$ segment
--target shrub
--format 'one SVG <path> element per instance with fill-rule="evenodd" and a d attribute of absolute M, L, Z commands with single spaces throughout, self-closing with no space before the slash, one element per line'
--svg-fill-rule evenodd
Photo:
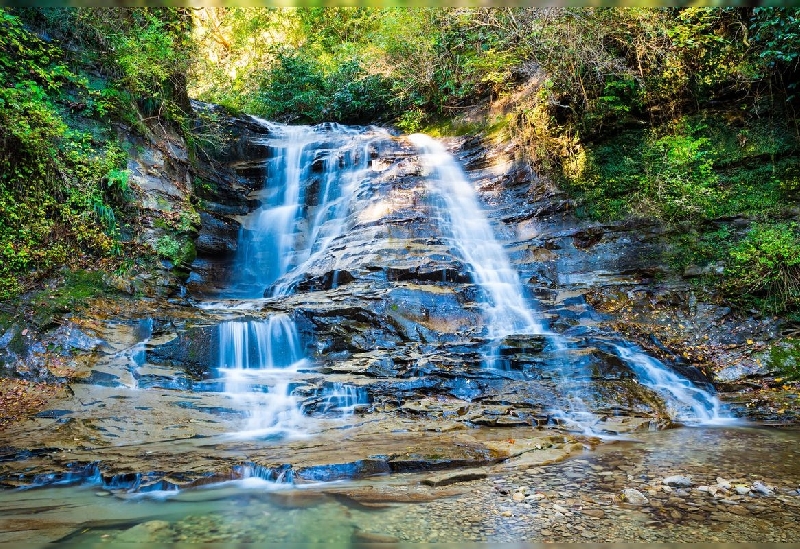
<path fill-rule="evenodd" d="M 750 299 L 767 311 L 778 313 L 800 308 L 800 228 L 796 222 L 771 224 L 755 223 L 746 236 L 731 248 L 728 266 L 726 270 L 728 288 L 732 296 L 744 294 L 745 299 Z"/>

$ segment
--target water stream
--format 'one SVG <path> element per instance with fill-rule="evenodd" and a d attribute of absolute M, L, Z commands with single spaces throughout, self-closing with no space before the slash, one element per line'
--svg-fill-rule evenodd
<path fill-rule="evenodd" d="M 243 218 L 235 267 L 235 276 L 226 294 L 231 297 L 258 298 L 264 295 L 281 296 L 292 292 L 294 284 L 304 271 L 304 265 L 325 253 L 333 240 L 342 234 L 350 201 L 371 165 L 374 142 L 389 135 L 386 131 L 375 127 L 365 128 L 326 124 L 315 126 L 289 126 L 263 121 L 272 135 L 264 141 L 272 151 L 263 188 L 254 197 L 262 201 L 261 207 Z"/>
<path fill-rule="evenodd" d="M 642 434 L 634 439 L 612 443 L 570 461 L 518 471 L 495 470 L 486 478 L 438 489 L 418 484 L 413 475 L 393 475 L 352 482 L 297 485 L 277 481 L 280 471 L 253 471 L 242 480 L 211 485 L 202 490 L 165 492 L 138 495 L 93 484 L 72 488 L 52 487 L 23 491 L 0 491 L 0 539 L 33 547 L 48 546 L 56 540 L 69 547 L 89 547 L 129 543 L 170 544 L 323 544 L 327 547 L 371 546 L 376 542 L 465 544 L 478 543 L 483 547 L 547 542 L 744 543 L 793 542 L 800 536 L 800 472 L 797 445 L 800 435 L 797 430 L 707 427 Z M 636 488 L 649 499 L 646 505 L 630 505 L 618 500 L 619 491 Z M 662 481 L 673 474 L 691 478 L 690 488 L 669 488 Z M 772 489 L 770 496 L 754 492 L 739 497 L 733 487 L 751 487 L 760 483 Z M 718 478 L 732 487 L 721 491 Z"/>
<path fill-rule="evenodd" d="M 408 169 L 414 190 L 393 188 L 395 173 L 376 183 L 375 159 L 389 134 L 381 129 L 329 125 L 292 127 L 263 122 L 269 130 L 265 186 L 255 194 L 262 206 L 244 217 L 231 282 L 221 299 L 198 304 L 198 325 L 186 327 L 186 311 L 173 312 L 182 330 L 154 329 L 154 319 L 137 320 L 126 348 L 97 362 L 104 368 L 76 385 L 72 407 L 44 417 L 35 427 L 70 445 L 53 453 L 52 447 L 6 452 L 4 459 L 19 466 L 5 477 L 24 489 L 0 491 L 0 541 L 62 542 L 77 545 L 108 542 L 313 543 L 344 546 L 372 542 L 665 541 L 670 525 L 680 525 L 682 541 L 713 541 L 720 536 L 785 541 L 800 533 L 796 518 L 800 505 L 796 451 L 798 432 L 711 426 L 725 415 L 716 396 L 616 334 L 585 331 L 563 335 L 546 325 L 538 303 L 524 286 L 466 174 L 441 143 L 421 134 L 411 136 L 425 170 Z M 362 287 L 337 287 L 338 254 L 352 231 L 365 231 L 373 250 L 383 247 L 406 259 L 417 248 L 437 251 L 452 265 L 467 265 L 472 283 L 392 277 L 392 260 L 374 252 L 375 264 L 359 264 Z M 622 381 L 646 387 L 661 397 L 672 420 L 695 427 L 658 432 L 636 432 L 654 411 L 639 402 L 628 405 L 629 417 L 607 424 L 619 401 L 591 402 L 585 391 L 596 381 L 587 365 L 618 359 L 636 379 L 613 379 L 603 387 L 612 393 Z M 419 219 L 401 212 L 390 231 L 352 222 L 374 203 L 402 202 L 403 192 L 411 196 L 422 186 L 428 195 L 420 211 L 426 228 L 408 227 Z M 467 476 L 445 484 L 421 483 L 419 474 L 462 468 Z M 653 503 L 635 508 L 619 501 L 620 490 L 633 488 L 647 494 Z M 311 271 L 335 273 L 322 289 L 304 292 L 302 284 Z M 658 479 L 676 474 L 695 475 L 692 487 L 679 493 Z M 526 467 L 525 457 L 568 456 L 567 446 L 577 450 L 568 462 Z M 601 429 L 627 428 L 627 434 L 591 453 Z M 147 382 L 131 387 L 116 369 L 118 358 L 124 374 L 137 378 L 147 364 Z M 732 488 L 719 492 L 717 476 L 748 487 L 741 495 Z M 173 357 L 184 357 L 197 371 L 171 372 Z M 519 369 L 501 369 L 502 353 L 514 352 Z M 404 162 L 415 155 L 404 140 L 393 153 Z M 755 480 L 772 486 L 772 494 L 759 493 Z M 60 470 L 31 473 L 57 462 Z M 209 352 L 207 365 L 191 353 Z"/>
<path fill-rule="evenodd" d="M 465 259 L 470 267 L 476 283 L 484 292 L 482 307 L 487 317 L 486 324 L 489 339 L 497 340 L 512 334 L 541 334 L 545 332 L 542 323 L 529 308 L 518 274 L 511 266 L 507 255 L 495 237 L 493 229 L 479 204 L 475 191 L 454 159 L 442 144 L 424 134 L 413 134 L 408 138 L 421 150 L 423 163 L 428 167 L 430 187 L 435 197 L 441 225 L 461 257 Z"/>
<path fill-rule="evenodd" d="M 562 375 L 568 371 L 573 374 L 581 365 L 572 360 L 567 352 L 569 346 L 563 337 L 546 329 L 531 306 L 533 300 L 526 296 L 517 272 L 512 268 L 507 254 L 495 237 L 491 224 L 480 205 L 475 191 L 457 162 L 441 143 L 423 134 L 415 134 L 408 137 L 422 152 L 423 163 L 428 167 L 430 186 L 435 197 L 436 209 L 440 216 L 440 222 L 452 243 L 470 267 L 476 283 L 483 291 L 481 306 L 485 312 L 488 337 L 492 342 L 487 352 L 486 363 L 491 369 L 498 364 L 497 350 L 503 339 L 509 336 L 522 334 L 547 335 L 554 353 L 561 356 L 554 364 Z M 671 371 L 661 362 L 648 356 L 639 349 L 621 342 L 614 346 L 619 357 L 630 365 L 637 374 L 640 382 L 663 395 L 674 419 L 693 421 L 719 421 L 721 405 L 713 394 Z M 577 426 L 580 431 L 591 433 L 599 418 L 590 412 L 583 401 L 583 395 L 576 393 L 571 395 L 569 409 L 553 410 L 555 416 Z"/>
<path fill-rule="evenodd" d="M 296 398 L 290 388 L 292 378 L 306 362 L 302 355 L 299 337 L 294 323 L 286 314 L 276 314 L 263 321 L 229 321 L 219 324 L 219 354 L 218 367 L 225 379 L 225 392 L 233 399 L 244 405 L 248 418 L 246 426 L 235 434 L 241 437 L 299 437 L 305 434 L 306 419 Z"/>

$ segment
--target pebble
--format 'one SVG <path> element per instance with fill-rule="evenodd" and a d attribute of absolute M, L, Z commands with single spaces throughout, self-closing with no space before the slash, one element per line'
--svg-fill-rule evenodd
<path fill-rule="evenodd" d="M 731 541 L 772 543 L 800 539 L 800 498 L 793 494 L 800 476 L 777 468 L 763 470 L 757 462 L 737 463 L 720 454 L 720 463 L 706 463 L 692 458 L 691 448 L 674 450 L 674 463 L 638 464 L 635 472 L 618 467 L 635 454 L 612 451 L 591 457 L 598 465 L 568 461 L 534 470 L 525 470 L 472 482 L 464 495 L 422 504 L 390 506 L 378 515 L 372 510 L 346 509 L 330 502 L 318 507 L 337 514 L 337 527 L 343 531 L 345 544 L 370 538 L 370 531 L 402 544 L 476 542 L 488 545 L 550 541 L 560 543 L 661 543 Z M 273 513 L 257 524 L 238 523 L 242 511 L 238 508 L 218 519 L 206 517 L 191 530 L 183 520 L 155 533 L 157 542 L 191 539 L 199 542 L 262 543 L 290 541 L 320 520 L 297 520 L 312 510 L 278 510 L 255 499 L 248 508 L 255 513 L 259 505 Z M 694 479 L 692 486 L 668 486 L 666 474 L 677 470 Z M 335 529 L 325 524 L 312 534 L 324 541 Z M 740 496 L 733 489 L 733 484 L 748 489 Z M 775 497 L 767 498 L 760 485 L 771 491 Z M 223 531 L 226 522 L 232 524 L 231 532 Z M 717 475 L 717 469 L 733 481 Z"/>
<path fill-rule="evenodd" d="M 751 485 L 751 490 L 756 493 L 767 496 L 771 496 L 774 495 L 774 488 L 768 486 L 761 481 L 756 481 Z"/>
<path fill-rule="evenodd" d="M 746 495 L 750 492 L 750 488 L 747 486 L 742 485 L 738 485 L 734 487 L 736 494 L 742 496 Z"/>
<path fill-rule="evenodd" d="M 622 491 L 622 499 L 627 503 L 638 506 L 647 504 L 649 500 L 638 490 L 633 488 L 627 488 Z"/>
<path fill-rule="evenodd" d="M 663 479 L 662 483 L 669 486 L 680 487 L 688 487 L 692 486 L 691 476 L 681 475 L 673 475 Z"/>

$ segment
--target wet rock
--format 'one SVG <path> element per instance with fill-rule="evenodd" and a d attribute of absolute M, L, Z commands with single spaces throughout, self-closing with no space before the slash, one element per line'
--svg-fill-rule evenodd
<path fill-rule="evenodd" d="M 631 505 L 639 506 L 646 505 L 649 501 L 640 491 L 634 488 L 627 488 L 622 491 L 621 496 L 622 501 Z"/>
<path fill-rule="evenodd" d="M 481 470 L 465 470 L 461 471 L 449 472 L 425 478 L 421 482 L 426 485 L 435 487 L 448 485 L 461 482 L 466 482 L 483 479 L 487 476 L 486 472 Z"/>
<path fill-rule="evenodd" d="M 151 520 L 153 521 L 144 522 L 126 530 L 115 537 L 114 541 L 122 543 L 151 543 L 155 541 L 155 536 L 160 532 L 169 529 L 170 525 L 167 521 L 159 520 Z"/>
<path fill-rule="evenodd" d="M 767 486 L 763 481 L 755 481 L 751 487 L 752 492 L 762 495 L 766 496 L 770 496 L 774 495 L 774 487 Z"/>
<path fill-rule="evenodd" d="M 390 543 L 395 544 L 401 541 L 398 538 L 388 535 L 357 530 L 352 534 L 352 542 L 358 544 L 369 544 Z"/>
<path fill-rule="evenodd" d="M 716 478 L 716 483 L 719 488 L 723 490 L 730 490 L 732 486 L 731 482 L 722 477 L 717 476 L 719 477 Z"/>
<path fill-rule="evenodd" d="M 684 488 L 692 486 L 691 476 L 679 475 L 673 475 L 663 479 L 662 483 L 669 486 L 678 487 L 682 487 Z"/>
<path fill-rule="evenodd" d="M 579 249 L 587 249 L 597 244 L 603 238 L 604 230 L 600 227 L 594 227 L 576 232 L 573 237 L 573 245 Z"/>
<path fill-rule="evenodd" d="M 238 239 L 240 224 L 234 220 L 222 218 L 222 217 L 205 212 L 200 213 L 201 228 L 195 242 L 195 246 L 199 257 L 205 257 L 210 256 L 216 258 L 223 258 L 236 252 L 238 245 Z"/>

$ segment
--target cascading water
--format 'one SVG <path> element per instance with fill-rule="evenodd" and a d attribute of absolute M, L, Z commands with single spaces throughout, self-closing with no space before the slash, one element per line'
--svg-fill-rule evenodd
<path fill-rule="evenodd" d="M 619 356 L 628 363 L 637 374 L 639 382 L 665 397 L 665 401 L 670 408 L 670 415 L 673 419 L 695 422 L 710 423 L 720 421 L 721 404 L 717 397 L 668 369 L 664 364 L 631 345 L 623 346 L 615 343 L 614 347 Z"/>
<path fill-rule="evenodd" d="M 422 159 L 430 172 L 431 188 L 436 198 L 434 206 L 438 211 L 443 228 L 452 240 L 453 246 L 468 263 L 478 285 L 483 291 L 488 337 L 494 341 L 486 362 L 492 368 L 496 362 L 495 351 L 499 340 L 513 334 L 530 335 L 547 335 L 551 341 L 554 352 L 563 354 L 567 347 L 561 336 L 547 331 L 528 306 L 517 272 L 512 268 L 506 252 L 495 237 L 491 226 L 479 203 L 474 189 L 455 160 L 440 143 L 424 134 L 415 134 L 408 137 L 422 153 Z M 637 374 L 641 383 L 653 389 L 664 397 L 675 419 L 707 422 L 719 420 L 720 404 L 716 397 L 671 371 L 663 364 L 631 346 L 619 344 L 614 346 L 618 354 Z M 590 412 L 579 394 L 569 395 L 569 410 L 555 410 L 553 414 L 577 425 L 579 430 L 590 432 L 599 419 Z"/>
<path fill-rule="evenodd" d="M 323 390 L 321 412 L 333 412 L 345 416 L 352 415 L 358 406 L 366 404 L 368 401 L 367 393 L 362 389 L 352 385 L 335 382 L 329 385 Z"/>
<path fill-rule="evenodd" d="M 444 232 L 448 233 L 453 245 L 469 265 L 476 282 L 485 294 L 484 310 L 487 315 L 488 338 L 496 340 L 512 334 L 544 334 L 544 329 L 526 304 L 526 299 L 517 273 L 511 266 L 507 255 L 495 237 L 491 226 L 480 206 L 475 192 L 455 160 L 440 143 L 424 134 L 414 134 L 408 137 L 422 152 L 422 160 L 431 172 L 431 188 L 437 200 L 434 206 L 438 210 Z"/>
<path fill-rule="evenodd" d="M 238 402 L 244 402 L 248 415 L 248 423 L 239 435 L 245 437 L 295 437 L 304 435 L 306 420 L 297 399 L 290 390 L 291 377 L 305 364 L 295 324 L 286 314 L 275 314 L 265 320 L 227 321 L 218 325 L 219 347 L 218 367 L 225 380 L 225 391 Z"/>
<path fill-rule="evenodd" d="M 255 196 L 263 202 L 260 208 L 242 219 L 234 278 L 229 294 L 234 297 L 253 298 L 288 295 L 306 271 L 306 265 L 327 252 L 331 242 L 343 233 L 346 216 L 351 200 L 370 167 L 376 141 L 390 135 L 383 129 L 348 127 L 332 124 L 313 126 L 288 126 L 262 121 L 269 128 L 270 136 L 264 142 L 272 148 L 264 188 Z M 288 380 L 303 362 L 295 326 L 286 315 L 274 315 L 266 321 L 226 322 L 219 326 L 220 350 L 219 365 L 226 377 L 226 391 L 246 400 L 251 408 L 249 422 L 243 436 L 274 436 L 297 435 L 303 432 L 305 420 L 297 399 L 290 393 Z M 353 409 L 361 395 L 336 392 L 326 396 L 329 406 L 340 405 L 345 411 Z"/>
<path fill-rule="evenodd" d="M 337 124 L 325 124 L 317 126 L 285 126 L 264 121 L 272 135 L 264 142 L 272 148 L 264 187 L 256 197 L 263 201 L 260 209 L 243 218 L 235 271 L 239 273 L 232 286 L 231 294 L 238 297 L 254 298 L 263 296 L 266 288 L 270 296 L 288 295 L 308 262 L 325 253 L 333 240 L 342 234 L 344 221 L 351 199 L 370 166 L 372 148 L 375 141 L 389 135 L 384 129 L 341 126 Z"/>

